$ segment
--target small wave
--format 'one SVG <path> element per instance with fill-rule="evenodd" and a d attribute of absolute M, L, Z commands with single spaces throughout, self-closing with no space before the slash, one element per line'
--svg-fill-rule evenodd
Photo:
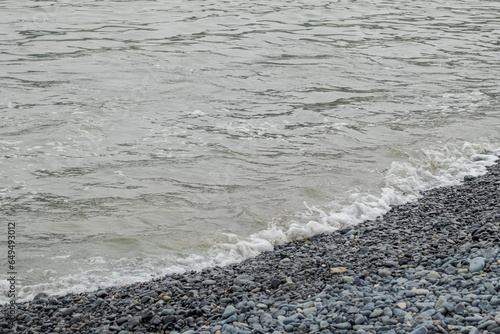
<path fill-rule="evenodd" d="M 295 239 L 304 238 L 323 233 L 329 233 L 346 226 L 359 224 L 366 220 L 374 219 L 386 213 L 394 205 L 418 199 L 422 191 L 434 188 L 459 184 L 466 175 L 478 176 L 485 173 L 487 166 L 494 164 L 500 151 L 491 144 L 478 144 L 464 143 L 424 149 L 405 153 L 409 156 L 403 161 L 393 162 L 386 172 L 378 194 L 354 192 L 350 195 L 350 204 L 342 205 L 335 201 L 326 206 L 315 206 L 304 203 L 306 210 L 296 213 L 295 219 L 285 219 L 279 223 L 269 222 L 268 228 L 246 237 L 233 234 L 224 234 L 220 243 L 214 246 L 204 255 L 194 254 L 184 257 L 164 259 L 157 257 L 111 260 L 100 257 L 88 259 L 94 269 L 90 271 L 75 272 L 64 277 L 51 277 L 49 272 L 46 283 L 23 286 L 21 280 L 18 294 L 20 302 L 31 300 L 40 290 L 50 294 L 63 295 L 69 293 L 77 293 L 153 279 L 169 274 L 183 272 L 189 270 L 200 270 L 207 267 L 220 266 L 236 263 L 265 251 L 273 250 L 274 245 L 288 242 Z M 0 281 L 0 290 L 7 291 L 7 282 Z M 9 302 L 2 293 L 0 303 Z"/>
<path fill-rule="evenodd" d="M 359 192 L 351 194 L 351 204 L 337 209 L 331 209 L 324 207 L 310 206 L 305 202 L 306 211 L 297 213 L 297 216 L 303 218 L 292 222 L 288 225 L 281 226 L 271 223 L 267 229 L 243 239 L 234 238 L 234 242 L 215 246 L 214 248 L 225 250 L 218 253 L 221 259 L 226 251 L 229 254 L 225 262 L 235 262 L 245 258 L 254 256 L 262 251 L 272 249 L 271 245 L 285 243 L 298 238 L 304 238 L 323 233 L 329 233 L 346 226 L 359 224 L 366 220 L 372 220 L 384 214 L 393 206 L 417 199 L 423 191 L 438 187 L 455 185 L 460 183 L 466 175 L 478 176 L 486 173 L 486 167 L 495 163 L 499 149 L 488 143 L 482 144 L 463 143 L 463 145 L 451 144 L 441 147 L 428 148 L 409 153 L 409 158 L 402 162 L 393 162 L 385 175 L 385 186 L 381 188 L 379 194 L 372 194 Z M 338 207 L 337 203 L 331 203 L 331 207 Z"/>

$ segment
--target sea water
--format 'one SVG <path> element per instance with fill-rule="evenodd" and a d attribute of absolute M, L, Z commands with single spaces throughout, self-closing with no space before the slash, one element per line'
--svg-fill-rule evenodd
<path fill-rule="evenodd" d="M 7 223 L 16 223 L 16 263 L 18 300 L 30 300 L 36 293 L 63 294 L 143 281 L 171 273 L 236 262 L 294 239 L 327 232 L 384 214 L 393 205 L 416 199 L 424 189 L 460 183 L 465 175 L 481 175 L 499 148 L 500 3 L 491 1 L 296 1 L 87 1 L 1 1 L 0 6 L 0 215 L 1 219 L 0 262 L 0 302 L 8 302 Z"/>

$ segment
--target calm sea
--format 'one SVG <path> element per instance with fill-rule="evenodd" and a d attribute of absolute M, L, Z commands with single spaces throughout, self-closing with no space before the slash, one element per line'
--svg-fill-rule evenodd
<path fill-rule="evenodd" d="M 0 1 L 0 219 L 1 223 L 0 258 L 0 302 L 7 302 L 7 223 L 16 223 L 16 267 L 18 300 L 27 300 L 42 290 L 51 294 L 78 292 L 156 278 L 169 273 L 231 263 L 273 248 L 273 244 L 330 231 L 381 215 L 392 205 L 415 199 L 423 189 L 459 183 L 466 174 L 481 174 L 493 158 L 484 154 L 500 149 L 500 3 L 495 1 L 284 1 L 191 0 L 153 1 Z"/>

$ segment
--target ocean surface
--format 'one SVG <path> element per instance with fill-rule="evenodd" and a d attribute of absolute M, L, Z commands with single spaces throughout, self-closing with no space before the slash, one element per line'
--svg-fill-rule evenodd
<path fill-rule="evenodd" d="M 144 281 L 170 273 L 237 262 L 290 240 L 330 231 L 377 217 L 390 209 L 390 205 L 417 199 L 421 190 L 460 183 L 466 174 L 480 175 L 494 159 L 489 153 L 500 153 L 500 1 L 268 1 L 177 0 L 167 1 L 6 1 L 0 1 L 0 275 L 0 303 L 8 302 L 7 223 L 16 223 L 16 261 L 18 301 L 29 300 L 37 293 L 64 294 Z"/>

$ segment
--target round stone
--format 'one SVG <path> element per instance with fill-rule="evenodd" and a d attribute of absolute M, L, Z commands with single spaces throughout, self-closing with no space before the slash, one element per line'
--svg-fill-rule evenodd
<path fill-rule="evenodd" d="M 469 272 L 473 273 L 476 272 L 483 270 L 485 263 L 485 259 L 482 257 L 477 257 L 470 260 L 469 265 Z"/>

